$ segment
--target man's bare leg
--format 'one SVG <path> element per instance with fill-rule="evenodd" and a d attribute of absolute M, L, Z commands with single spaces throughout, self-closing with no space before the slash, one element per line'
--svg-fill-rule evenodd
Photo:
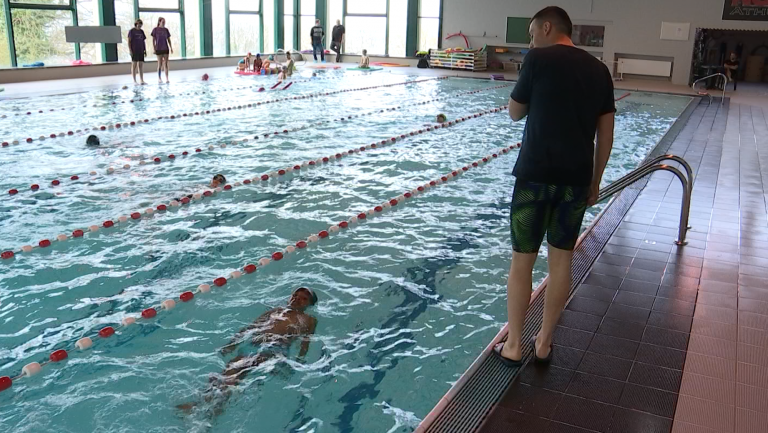
<path fill-rule="evenodd" d="M 548 244 L 548 256 L 549 278 L 546 290 L 544 311 L 542 327 L 536 339 L 536 356 L 543 359 L 549 355 L 553 333 L 556 327 L 570 292 L 572 278 L 571 267 L 573 251 L 559 249 Z"/>
<path fill-rule="evenodd" d="M 529 305 L 532 289 L 532 272 L 537 257 L 536 253 L 527 254 L 514 252 L 511 264 L 507 286 L 508 333 L 507 340 L 501 351 L 503 357 L 513 360 L 522 360 L 522 346 L 521 341 L 525 315 Z"/>

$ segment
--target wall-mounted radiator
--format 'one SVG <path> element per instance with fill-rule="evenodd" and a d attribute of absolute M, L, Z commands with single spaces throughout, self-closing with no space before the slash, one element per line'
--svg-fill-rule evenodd
<path fill-rule="evenodd" d="M 665 77 L 671 77 L 672 67 L 672 62 L 667 61 L 645 60 L 637 59 L 619 58 L 618 61 L 617 71 L 620 75 L 627 74 L 652 76 Z"/>

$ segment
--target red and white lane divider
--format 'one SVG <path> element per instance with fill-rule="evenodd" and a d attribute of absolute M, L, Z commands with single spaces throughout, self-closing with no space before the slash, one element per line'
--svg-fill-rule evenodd
<path fill-rule="evenodd" d="M 94 107 L 116 105 L 128 103 L 135 103 L 157 99 L 164 100 L 177 97 L 198 95 L 218 93 L 236 91 L 248 89 L 254 89 L 263 88 L 263 85 L 257 85 L 233 87 L 203 91 L 179 93 L 179 94 L 166 95 L 161 98 L 136 98 L 117 100 L 109 102 L 105 104 L 94 104 L 90 105 L 86 104 L 55 109 L 45 109 L 47 110 L 34 109 L 24 112 L 17 112 L 4 114 L 0 115 L 0 119 L 19 116 L 27 116 L 31 115 L 42 114 L 59 111 L 66 111 L 78 108 Z M 341 76 L 337 77 L 316 77 L 312 79 L 298 80 L 291 82 L 298 83 L 322 80 L 335 80 L 341 78 Z"/>
<path fill-rule="evenodd" d="M 430 81 L 446 79 L 447 77 L 432 78 L 417 80 L 374 86 L 369 86 L 339 90 L 328 92 L 321 92 L 312 94 L 288 97 L 248 104 L 195 112 L 176 114 L 127 122 L 122 122 L 83 129 L 84 132 L 92 131 L 112 131 L 167 119 L 173 120 L 188 117 L 207 115 L 219 112 L 250 108 L 255 108 L 263 105 L 276 103 L 291 100 L 317 98 L 323 96 L 381 88 L 421 83 Z M 22 141 L 29 143 L 45 141 L 48 138 L 53 139 L 82 132 L 79 129 L 74 131 L 51 133 L 47 135 L 42 135 L 37 139 L 29 137 Z M 20 140 L 14 140 L 10 142 L 6 141 L 0 142 L 0 147 L 6 147 L 19 144 Z"/>
<path fill-rule="evenodd" d="M 426 193 L 431 189 L 442 185 L 461 176 L 465 173 L 481 166 L 520 147 L 520 142 L 488 155 L 405 192 L 393 198 L 331 226 L 327 229 L 311 235 L 282 250 L 272 253 L 270 257 L 264 257 L 253 263 L 247 263 L 241 268 L 233 271 L 226 277 L 219 277 L 208 283 L 200 284 L 196 289 L 181 293 L 177 299 L 167 299 L 159 304 L 145 309 L 139 314 L 127 314 L 117 326 L 117 330 L 142 322 L 152 321 L 158 314 L 174 309 L 178 302 L 185 303 L 192 301 L 196 296 L 210 293 L 213 287 L 221 288 L 231 280 L 240 278 L 247 274 L 251 274 L 275 261 L 279 261 L 299 250 L 304 249 L 356 224 L 360 224 L 381 214 L 388 209 L 401 207 L 409 201 Z M 11 388 L 15 381 L 41 373 L 43 367 L 52 363 L 59 363 L 67 359 L 69 355 L 66 349 L 58 349 L 50 354 L 48 359 L 42 362 L 32 362 L 23 367 L 20 374 L 14 377 L 5 376 L 0 378 L 0 392 Z M 79 339 L 74 345 L 74 349 L 84 351 L 92 347 L 95 341 L 109 338 L 116 333 L 115 327 L 108 326 Z"/>
<path fill-rule="evenodd" d="M 51 247 L 53 241 L 63 242 L 69 239 L 76 239 L 84 237 L 87 232 L 98 232 L 102 228 L 109 229 L 114 227 L 118 224 L 125 225 L 131 221 L 135 221 L 152 216 L 155 212 L 164 212 L 199 201 L 222 191 L 229 191 L 238 187 L 245 187 L 273 180 L 282 179 L 293 173 L 316 167 L 356 154 L 369 150 L 380 149 L 411 137 L 445 128 L 452 127 L 469 120 L 479 118 L 488 114 L 499 113 L 505 110 L 506 106 L 486 110 L 438 125 L 432 126 L 395 136 L 389 139 L 330 155 L 292 165 L 267 174 L 257 175 L 251 179 L 247 179 L 210 190 L 196 193 L 190 198 L 185 196 L 180 201 L 174 199 L 167 203 L 160 204 L 153 208 L 149 208 L 116 218 L 107 220 L 99 225 L 92 225 L 85 229 L 74 230 L 70 235 L 64 234 L 57 235 L 55 239 L 41 239 L 36 246 L 30 245 L 25 245 L 14 250 L 6 250 L 0 254 L 0 259 L 8 260 L 21 253 L 29 253 L 34 251 Z"/>
<path fill-rule="evenodd" d="M 363 113 L 344 115 L 336 119 L 318 121 L 301 126 L 288 129 L 278 127 L 276 131 L 256 134 L 252 139 L 246 138 L 231 141 L 228 145 L 236 145 L 254 140 L 266 139 L 304 130 L 332 122 L 340 122 L 368 116 L 389 111 L 394 111 L 404 108 L 423 105 L 439 101 L 458 97 L 513 86 L 510 84 L 461 92 L 442 97 L 421 101 L 416 103 L 406 104 L 391 108 L 379 109 Z M 8 196 L 16 196 L 25 192 L 32 192 L 45 191 L 47 186 L 53 191 L 57 191 L 67 185 L 75 185 L 80 178 L 89 175 L 91 179 L 100 174 L 95 171 L 69 177 L 69 182 L 65 179 L 55 179 L 48 181 L 35 183 L 25 188 L 20 187 L 8 190 Z M 181 150 L 165 155 L 155 155 L 139 161 L 138 165 L 145 165 L 149 163 L 156 164 L 175 161 L 179 157 L 183 158 L 208 151 L 212 152 L 229 146 L 224 143 L 215 146 L 210 144 L 207 148 L 201 148 Z M 111 166 L 104 171 L 104 176 L 131 170 L 132 166 L 127 163 L 117 167 Z"/>
<path fill-rule="evenodd" d="M 630 96 L 631 94 L 632 93 L 628 92 L 623 95 L 615 99 L 615 103 L 616 102 L 620 101 Z"/>

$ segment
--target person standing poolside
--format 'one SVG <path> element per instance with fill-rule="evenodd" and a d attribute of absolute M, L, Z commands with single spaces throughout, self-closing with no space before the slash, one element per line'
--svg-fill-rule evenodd
<path fill-rule="evenodd" d="M 336 63 L 340 63 L 341 59 L 341 53 L 340 55 L 342 44 L 344 43 L 345 33 L 345 26 L 341 25 L 341 21 L 337 19 L 336 24 L 332 30 L 332 42 L 330 47 L 332 51 L 336 52 Z"/>
<path fill-rule="evenodd" d="M 137 72 L 139 73 L 141 82 L 139 83 L 142 85 L 146 85 L 143 76 L 143 66 L 146 55 L 146 35 L 142 29 L 143 23 L 141 19 L 136 19 L 134 28 L 129 31 L 127 37 L 132 62 L 131 65 L 131 71 L 134 83 L 137 84 L 136 77 Z"/>
<path fill-rule="evenodd" d="M 731 51 L 729 59 L 724 62 L 723 70 L 725 75 L 727 76 L 729 82 L 733 82 L 734 90 L 735 91 L 737 87 L 737 75 L 740 61 L 737 54 Z"/>
<path fill-rule="evenodd" d="M 317 54 L 319 50 L 321 59 L 322 62 L 325 62 L 324 54 L 323 39 L 325 35 L 324 30 L 320 24 L 320 20 L 316 18 L 315 22 L 315 26 L 311 27 L 310 33 L 311 41 L 312 41 L 314 61 L 317 62 Z"/>
<path fill-rule="evenodd" d="M 539 249 L 546 232 L 548 244 L 547 260 L 549 271 L 542 328 L 534 340 L 534 361 L 547 363 L 552 357 L 552 335 L 568 297 L 571 284 L 571 265 L 573 253 L 586 208 L 596 203 L 602 176 L 612 148 L 615 108 L 612 77 L 604 64 L 587 52 L 575 47 L 571 41 L 572 23 L 567 13 L 559 7 L 547 7 L 538 12 L 530 22 L 531 49 L 526 56 L 517 84 L 509 99 L 509 115 L 515 122 L 527 117 L 522 147 L 513 172 L 516 178 L 511 207 L 510 223 L 513 253 L 507 286 L 508 334 L 506 341 L 494 347 L 494 354 L 510 367 L 521 367 L 523 357 L 521 337 L 532 290 L 532 273 Z"/>
<path fill-rule="evenodd" d="M 158 78 L 160 84 L 162 82 L 161 72 L 165 70 L 166 82 L 169 82 L 169 53 L 173 53 L 173 50 L 171 42 L 171 35 L 169 31 L 165 26 L 165 18 L 159 17 L 157 26 L 151 33 L 153 40 L 153 48 L 158 60 Z"/>

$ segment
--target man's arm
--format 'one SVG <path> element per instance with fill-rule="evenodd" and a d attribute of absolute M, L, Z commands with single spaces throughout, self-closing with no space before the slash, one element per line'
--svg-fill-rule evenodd
<path fill-rule="evenodd" d="M 587 203 L 590 207 L 596 203 L 599 192 L 599 188 L 605 168 L 611 153 L 614 137 L 614 124 L 615 112 L 610 112 L 599 117 L 597 128 L 597 144 L 594 159 L 594 164 L 592 181 L 589 198 Z"/>
<path fill-rule="evenodd" d="M 310 336 L 314 334 L 316 328 L 317 322 L 317 318 L 312 318 L 312 322 L 310 323 L 309 328 L 307 332 L 303 337 L 298 357 L 302 360 L 307 353 L 308 353 L 310 341 Z"/>
<path fill-rule="evenodd" d="M 511 97 L 509 99 L 509 112 L 510 118 L 514 121 L 519 121 L 523 119 L 528 113 L 528 104 L 523 104 L 519 103 Z"/>

